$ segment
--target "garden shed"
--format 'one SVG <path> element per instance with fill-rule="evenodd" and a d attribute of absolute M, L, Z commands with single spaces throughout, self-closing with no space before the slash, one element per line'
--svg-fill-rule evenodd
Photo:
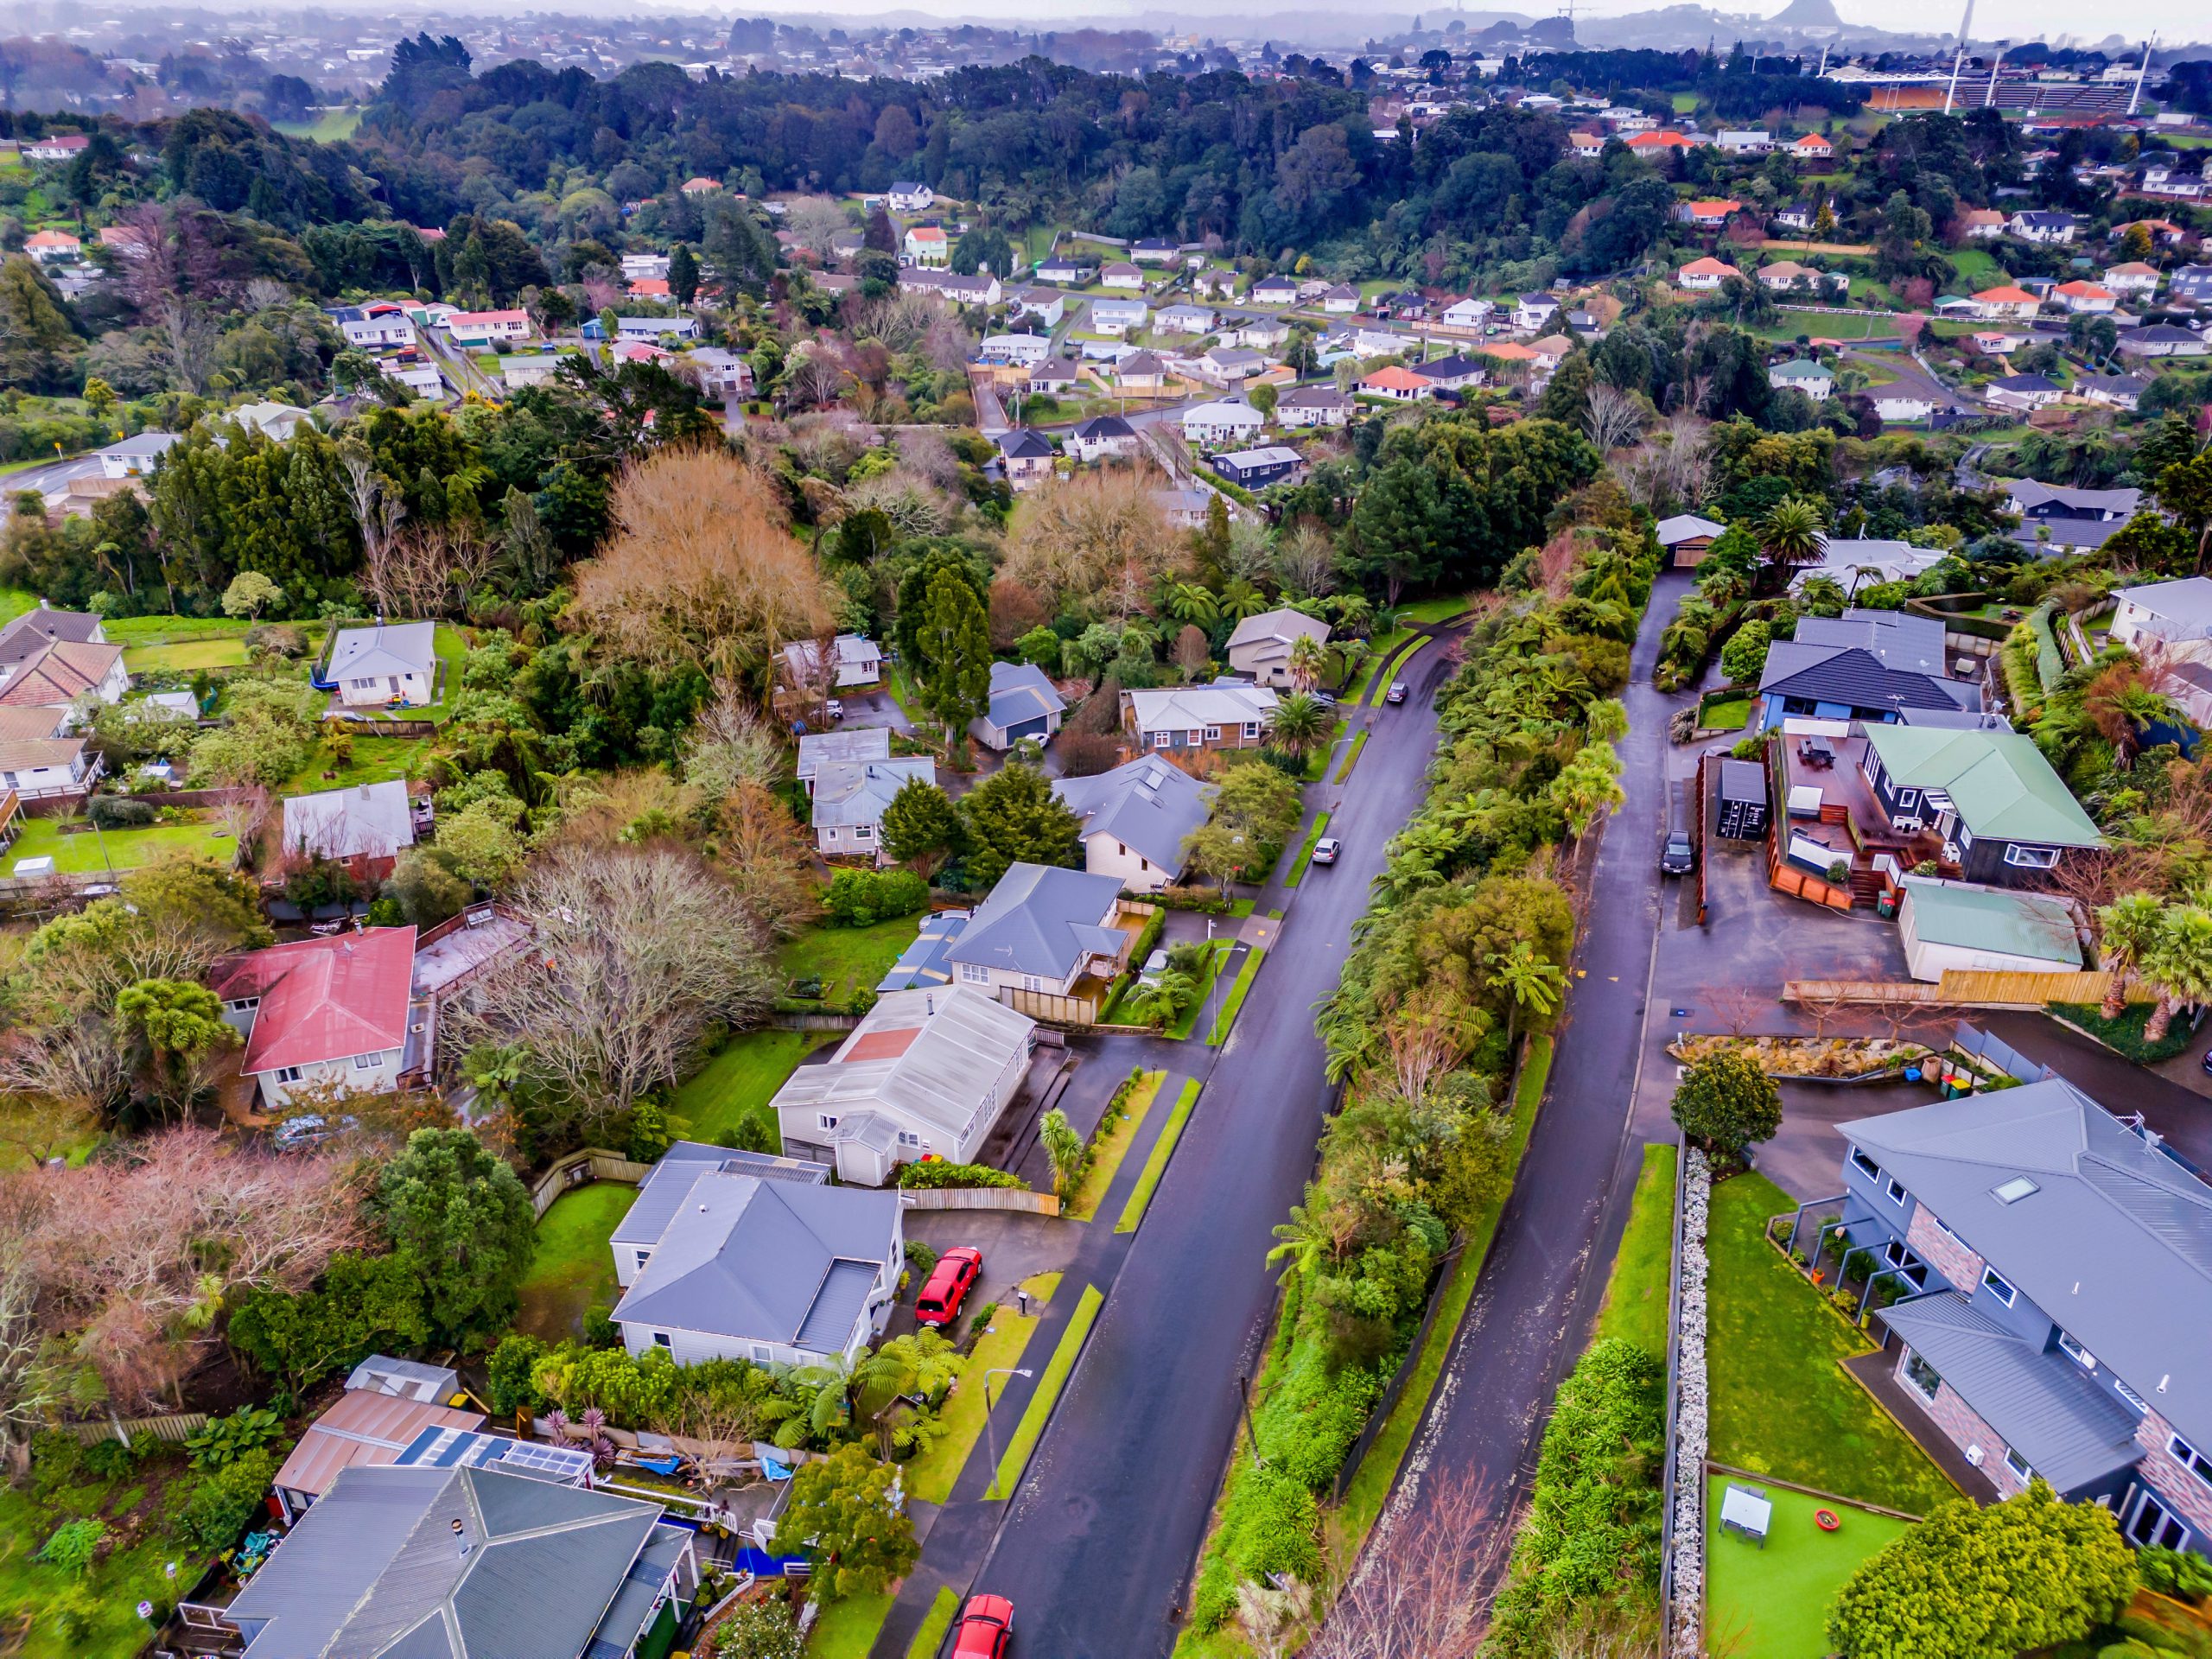
<path fill-rule="evenodd" d="M 2050 895 L 1906 876 L 1899 912 L 1899 928 L 1909 972 L 1915 980 L 1940 983 L 1947 969 L 2037 973 L 2068 973 L 2082 969 L 2082 951 L 2072 911 L 2065 902 Z"/>
<path fill-rule="evenodd" d="M 1718 834 L 1723 838 L 1737 840 L 1759 840 L 1766 835 L 1770 812 L 1770 802 L 1764 766 L 1758 761 L 1724 759 L 1719 766 Z"/>

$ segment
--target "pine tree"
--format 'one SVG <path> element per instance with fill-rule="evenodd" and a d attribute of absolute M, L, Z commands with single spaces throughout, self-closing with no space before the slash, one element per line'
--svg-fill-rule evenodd
<path fill-rule="evenodd" d="M 697 262 L 688 245 L 678 243 L 671 252 L 668 276 L 671 293 L 678 304 L 689 307 L 697 292 L 699 276 Z"/>
<path fill-rule="evenodd" d="M 957 574 L 946 572 L 934 577 L 927 588 L 916 641 L 916 669 L 925 707 L 944 722 L 949 741 L 988 707 L 992 657 L 986 610 L 969 583 Z"/>

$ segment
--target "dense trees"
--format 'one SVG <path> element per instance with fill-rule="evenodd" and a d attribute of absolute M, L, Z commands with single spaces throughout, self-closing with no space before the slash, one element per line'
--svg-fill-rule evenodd
<path fill-rule="evenodd" d="M 529 1194 L 509 1165 L 487 1152 L 467 1129 L 418 1128 L 378 1174 L 374 1208 L 396 1252 L 406 1257 L 421 1280 L 432 1338 L 439 1342 L 477 1345 L 511 1320 L 517 1303 L 516 1292 L 535 1249 L 535 1214 Z"/>

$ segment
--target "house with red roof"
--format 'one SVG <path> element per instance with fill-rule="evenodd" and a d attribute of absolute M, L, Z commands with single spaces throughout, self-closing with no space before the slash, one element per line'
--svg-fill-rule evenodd
<path fill-rule="evenodd" d="M 1667 150 L 1685 151 L 1693 147 L 1692 142 L 1678 130 L 1664 129 L 1637 134 L 1627 140 L 1627 148 L 1642 154 L 1652 154 Z"/>
<path fill-rule="evenodd" d="M 2060 285 L 2054 290 L 2053 296 L 2071 314 L 2096 314 L 2109 313 L 2116 309 L 2117 297 L 2109 289 L 2085 280 L 2073 280 Z"/>
<path fill-rule="evenodd" d="M 47 230 L 34 233 L 26 238 L 23 250 L 35 260 L 42 264 L 76 258 L 82 249 L 79 238 L 63 232 Z"/>
<path fill-rule="evenodd" d="M 904 240 L 904 250 L 908 259 L 918 265 L 943 267 L 949 263 L 950 250 L 948 238 L 943 227 L 932 225 L 912 226 L 906 231 Z"/>
<path fill-rule="evenodd" d="M 1733 199 L 1707 199 L 1679 203 L 1674 212 L 1677 221 L 1706 229 L 1718 229 L 1724 226 L 1730 216 L 1741 210 L 1742 203 Z"/>
<path fill-rule="evenodd" d="M 406 1065 L 416 928 L 376 928 L 287 944 L 226 959 L 212 969 L 208 983 L 223 1002 L 224 1019 L 245 1040 L 239 1071 L 257 1083 L 264 1110 L 281 1110 L 297 1091 L 315 1087 L 377 1095 L 394 1090 Z"/>
<path fill-rule="evenodd" d="M 1707 255 L 1687 264 L 1678 270 L 1678 283 L 1683 289 L 1693 291 L 1712 291 L 1719 289 L 1728 276 L 1742 275 L 1737 269 Z"/>
<path fill-rule="evenodd" d="M 1833 157 L 1834 147 L 1829 140 L 1820 135 L 1808 133 L 1798 138 L 1790 147 L 1790 152 L 1801 159 L 1820 161 L 1825 161 Z"/>
<path fill-rule="evenodd" d="M 1358 384 L 1361 393 L 1402 402 L 1428 400 L 1433 394 L 1433 386 L 1427 379 L 1402 366 L 1395 365 L 1383 367 L 1363 378 Z"/>
<path fill-rule="evenodd" d="M 2037 297 L 2016 285 L 2004 284 L 1980 290 L 1971 296 L 1976 316 L 1986 321 L 2031 321 L 2041 308 Z"/>

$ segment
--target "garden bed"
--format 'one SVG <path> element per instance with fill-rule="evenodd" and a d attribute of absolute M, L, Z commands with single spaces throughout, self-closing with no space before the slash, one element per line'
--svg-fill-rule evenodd
<path fill-rule="evenodd" d="M 1770 1036 L 1738 1038 L 1731 1035 L 1687 1034 L 1669 1045 L 1668 1053 L 1688 1065 L 1730 1052 L 1747 1052 L 1767 1076 L 1805 1081 L 1848 1081 L 1896 1075 L 1934 1055 L 1934 1052 L 1920 1043 L 1889 1039 L 1828 1039 Z"/>
<path fill-rule="evenodd" d="M 2117 1020 L 2107 1020 L 2097 1004 L 2050 1003 L 2047 1011 L 2054 1020 L 2076 1029 L 2139 1065 L 2155 1065 L 2186 1053 L 2196 1033 L 2194 1023 L 2177 1016 L 2163 1038 L 2154 1042 L 2146 1037 L 2146 1027 L 2156 1005 L 2149 1002 L 2129 1003 Z"/>

